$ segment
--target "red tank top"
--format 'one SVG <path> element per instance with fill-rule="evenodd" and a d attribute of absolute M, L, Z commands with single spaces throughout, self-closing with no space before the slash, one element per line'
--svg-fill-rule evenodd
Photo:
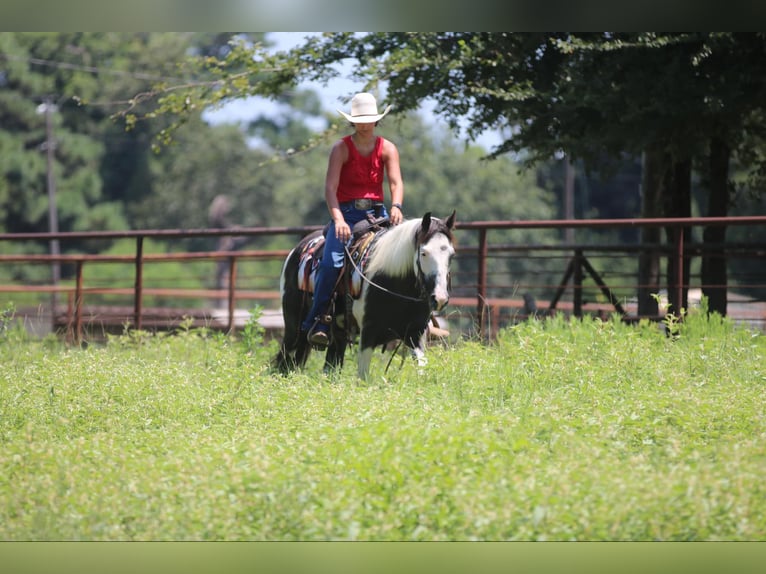
<path fill-rule="evenodd" d="M 372 199 L 383 203 L 384 197 L 383 187 L 384 169 L 382 156 L 383 138 L 378 135 L 373 151 L 367 156 L 360 155 L 352 140 L 352 136 L 347 136 L 343 138 L 348 150 L 348 160 L 342 165 L 337 192 L 338 202 L 344 202 L 356 199 Z"/>

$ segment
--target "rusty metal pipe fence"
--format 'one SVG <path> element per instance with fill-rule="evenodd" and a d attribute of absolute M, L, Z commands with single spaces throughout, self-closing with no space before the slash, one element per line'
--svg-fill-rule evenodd
<path fill-rule="evenodd" d="M 737 305 L 747 299 L 748 313 L 728 313 L 731 317 L 766 328 L 766 215 L 718 218 L 679 218 L 584 220 L 492 221 L 461 222 L 457 228 L 458 253 L 452 278 L 452 300 L 445 320 L 461 333 L 490 338 L 506 325 L 535 316 L 560 312 L 579 317 L 586 313 L 620 314 L 627 320 L 641 320 L 632 301 L 639 288 L 670 288 L 667 298 L 682 302 L 688 289 L 725 286 L 703 286 L 689 262 L 712 253 L 729 261 L 728 291 L 738 293 Z M 0 234 L 0 301 L 36 295 L 67 294 L 67 306 L 58 310 L 52 297 L 50 312 L 53 330 L 65 327 L 68 338 L 80 341 L 85 323 L 116 321 L 105 313 L 88 312 L 89 299 L 107 295 L 130 297 L 130 311 L 117 316 L 123 325 L 133 329 L 162 327 L 161 321 L 150 322 L 146 301 L 153 298 L 178 301 L 207 299 L 225 302 L 225 315 L 216 327 L 230 332 L 237 327 L 238 303 L 255 301 L 278 311 L 279 268 L 290 248 L 172 252 L 173 240 L 234 237 L 255 241 L 265 237 L 288 236 L 290 244 L 320 226 L 249 228 Z M 180 277 L 165 277 L 170 286 L 147 286 L 144 266 L 161 262 L 183 264 L 202 261 L 224 264 L 228 281 L 224 288 L 183 288 Z M 98 286 L 86 284 L 84 268 L 104 264 L 121 264 L 133 267 L 132 286 Z M 27 265 L 74 265 L 73 277 L 63 285 L 45 281 L 13 281 Z M 700 230 L 715 226 L 744 230 L 745 239 L 715 246 L 685 239 L 684 230 Z M 133 255 L 106 255 L 72 252 L 68 244 L 119 239 L 135 241 Z M 656 253 L 672 277 L 663 272 L 661 285 L 640 285 L 635 264 L 640 254 L 649 252 Z M 641 230 L 651 228 L 664 229 L 667 239 L 654 244 L 641 243 L 639 238 L 632 243 L 598 234 Z M 47 243 L 57 238 L 62 255 L 28 254 L 20 251 L 26 242 Z M 197 305 L 185 311 L 210 322 L 209 304 Z M 560 230 L 573 229 L 588 236 L 585 240 L 569 244 Z M 145 253 L 146 238 L 167 245 L 163 253 Z M 514 242 L 512 233 L 524 233 L 526 238 L 540 232 L 546 240 Z M 747 274 L 732 271 L 732 261 L 751 260 Z M 240 272 L 244 264 L 262 266 L 249 274 Z M 166 314 L 165 327 L 170 327 L 172 314 Z M 657 315 L 642 317 L 657 321 Z"/>

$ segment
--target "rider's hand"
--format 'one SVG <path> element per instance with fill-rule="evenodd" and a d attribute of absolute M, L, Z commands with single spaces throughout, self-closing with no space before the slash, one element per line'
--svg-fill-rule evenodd
<path fill-rule="evenodd" d="M 349 226 L 344 220 L 335 222 L 335 232 L 336 236 L 340 241 L 345 242 L 351 237 L 351 231 Z"/>
<path fill-rule="evenodd" d="M 403 215 L 401 209 L 396 207 L 392 207 L 389 214 L 389 218 L 392 224 L 396 225 L 400 224 L 403 220 Z"/>

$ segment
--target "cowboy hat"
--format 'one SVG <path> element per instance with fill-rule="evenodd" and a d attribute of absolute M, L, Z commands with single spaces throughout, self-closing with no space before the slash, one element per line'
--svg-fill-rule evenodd
<path fill-rule="evenodd" d="M 392 105 L 386 107 L 382 114 L 378 113 L 375 97 L 369 93 L 358 93 L 351 99 L 351 113 L 348 114 L 340 110 L 336 110 L 347 119 L 351 123 L 376 123 L 391 111 Z"/>

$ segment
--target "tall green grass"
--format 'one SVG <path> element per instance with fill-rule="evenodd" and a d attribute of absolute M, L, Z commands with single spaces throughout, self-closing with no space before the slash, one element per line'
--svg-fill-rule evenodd
<path fill-rule="evenodd" d="M 268 369 L 277 343 L 252 344 L 260 334 L 251 329 L 248 342 L 203 331 L 183 330 L 171 336 L 134 332 L 86 349 L 65 348 L 53 340 L 31 341 L 10 327 L 0 337 L 0 540 L 763 540 L 766 534 L 766 339 L 718 317 L 688 316 L 674 338 L 664 335 L 656 325 L 627 326 L 618 321 L 552 319 L 525 323 L 503 331 L 491 346 L 471 341 L 429 348 L 426 368 L 394 360 L 387 372 L 388 355 L 375 355 L 370 382 L 357 382 L 352 363 L 336 376 L 321 375 L 321 357 L 314 355 L 305 371 L 283 378 Z"/>

